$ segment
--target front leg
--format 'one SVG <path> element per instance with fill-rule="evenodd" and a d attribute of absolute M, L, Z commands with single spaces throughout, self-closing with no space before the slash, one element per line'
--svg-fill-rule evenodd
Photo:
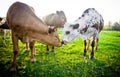
<path fill-rule="evenodd" d="M 95 48 L 97 52 L 98 48 L 98 44 L 99 38 L 97 38 L 96 41 L 96 48 Z"/>
<path fill-rule="evenodd" d="M 93 40 L 92 43 L 91 47 L 92 45 L 92 50 L 91 54 L 90 59 L 94 59 L 94 52 L 95 40 Z"/>
<path fill-rule="evenodd" d="M 90 40 L 88 40 L 87 47 L 87 51 L 89 51 L 90 44 Z"/>
<path fill-rule="evenodd" d="M 54 46 L 52 46 L 52 52 L 54 52 Z"/>
<path fill-rule="evenodd" d="M 26 43 L 26 52 L 28 52 L 29 47 L 29 43 L 27 41 Z"/>
<path fill-rule="evenodd" d="M 16 36 L 12 31 L 12 36 L 13 48 L 13 53 L 14 53 L 12 66 L 11 69 L 11 71 L 16 71 L 16 63 L 17 65 L 16 60 L 19 49 L 18 46 L 18 37 L 16 37 Z"/>
<path fill-rule="evenodd" d="M 33 41 L 29 43 L 30 50 L 31 52 L 31 57 L 30 55 L 31 60 L 29 61 L 34 62 L 34 58 L 35 46 L 34 47 L 35 41 Z"/>
<path fill-rule="evenodd" d="M 84 39 L 84 56 L 86 56 L 87 48 L 86 50 L 87 43 L 86 39 L 85 41 Z"/>
<path fill-rule="evenodd" d="M 46 54 L 49 54 L 49 48 L 47 44 L 46 47 Z"/>

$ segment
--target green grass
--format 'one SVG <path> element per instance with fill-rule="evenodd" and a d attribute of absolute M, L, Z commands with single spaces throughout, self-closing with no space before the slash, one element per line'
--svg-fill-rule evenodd
<path fill-rule="evenodd" d="M 60 48 L 55 47 L 55 52 L 50 52 L 50 54 L 45 54 L 46 49 L 44 44 L 38 43 L 36 43 L 36 54 L 35 58 L 36 62 L 35 63 L 31 63 L 30 60 L 30 52 L 25 52 L 25 44 L 21 44 L 23 43 L 19 42 L 19 49 L 20 51 L 17 58 L 17 72 L 15 75 L 11 74 L 11 73 L 9 70 L 11 66 L 13 55 L 12 47 L 12 43 L 9 38 L 9 36 L 7 36 L 7 46 L 5 47 L 2 46 L 2 41 L 0 41 L 0 77 L 8 77 L 12 76 L 17 77 L 120 77 L 120 31 L 102 31 L 100 34 L 99 48 L 98 51 L 95 51 L 95 58 L 94 60 L 90 60 L 89 57 L 91 51 L 91 47 L 86 57 L 83 57 L 83 43 L 82 39 L 77 39 L 71 43 L 65 46 L 65 45 Z"/>

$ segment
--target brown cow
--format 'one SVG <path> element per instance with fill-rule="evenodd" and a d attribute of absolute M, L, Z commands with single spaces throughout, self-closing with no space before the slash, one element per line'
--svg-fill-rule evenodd
<path fill-rule="evenodd" d="M 64 26 L 64 25 L 67 20 L 64 12 L 62 11 L 56 11 L 56 13 L 53 13 L 43 17 L 43 19 L 44 23 L 45 23 L 50 26 L 55 26 L 56 28 L 60 28 Z"/>
<path fill-rule="evenodd" d="M 44 23 L 51 27 L 54 27 L 56 30 L 57 32 L 57 28 L 63 28 L 63 27 L 65 23 L 66 21 L 67 23 L 67 19 L 64 12 L 62 11 L 56 11 L 56 13 L 54 13 L 44 16 L 43 19 Z M 47 48 L 46 49 L 46 53 L 49 53 L 49 48 L 50 47 L 46 46 Z M 52 46 L 52 52 L 54 52 L 54 46 Z"/>
<path fill-rule="evenodd" d="M 13 60 L 11 71 L 16 71 L 16 60 L 17 54 L 19 50 L 18 43 L 18 39 L 20 39 L 23 43 L 27 43 L 28 41 L 31 52 L 31 62 L 34 62 L 34 57 L 33 53 L 35 49 L 34 45 L 35 43 L 35 41 L 37 41 L 47 45 L 56 46 L 61 46 L 61 43 L 58 36 L 57 32 L 52 32 L 50 34 L 47 32 L 51 32 L 49 30 L 51 30 L 48 26 L 41 21 L 35 14 L 31 8 L 31 7 L 23 3 L 19 2 L 15 2 L 15 3 L 11 5 L 7 13 L 7 22 L 10 27 L 12 31 L 12 37 L 13 47 L 13 51 L 14 55 Z"/>

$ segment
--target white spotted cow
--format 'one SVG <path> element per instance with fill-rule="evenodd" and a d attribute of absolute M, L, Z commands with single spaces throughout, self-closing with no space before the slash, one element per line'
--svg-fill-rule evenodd
<path fill-rule="evenodd" d="M 43 22 L 49 26 L 52 27 L 54 27 L 57 32 L 57 28 L 63 28 L 64 24 L 66 23 L 67 19 L 64 12 L 62 11 L 56 11 L 56 13 L 49 14 L 43 17 Z M 46 46 L 46 53 L 49 53 L 49 48 L 50 47 Z M 52 46 L 52 52 L 54 52 L 54 46 Z"/>
<path fill-rule="evenodd" d="M 29 47 L 31 51 L 31 57 L 30 55 L 31 61 L 32 62 L 34 62 L 34 56 L 33 52 L 35 51 L 35 41 L 37 41 L 44 44 L 52 46 L 56 46 L 58 47 L 62 45 L 58 36 L 57 32 L 53 30 L 54 29 L 48 27 L 47 25 L 42 22 L 42 20 L 37 17 L 34 12 L 29 5 L 19 2 L 16 2 L 12 4 L 8 10 L 6 19 L 7 19 L 8 26 L 10 27 L 12 35 L 13 49 L 13 53 L 14 53 L 12 66 L 11 71 L 16 71 L 17 60 L 16 60 L 18 52 L 19 52 L 18 41 L 19 40 L 20 40 L 24 43 L 29 43 Z M 53 32 L 49 31 L 51 30 L 55 32 Z"/>
<path fill-rule="evenodd" d="M 3 46 L 6 46 L 6 34 L 8 30 L 10 33 L 10 28 L 8 26 L 6 22 L 6 18 L 2 17 L 0 17 L 0 33 L 2 34 L 2 38 Z"/>
<path fill-rule="evenodd" d="M 92 47 L 92 51 L 91 54 L 90 59 L 93 59 L 94 57 L 94 51 L 95 41 L 96 43 L 96 51 L 98 48 L 99 34 L 103 28 L 104 24 L 104 21 L 101 15 L 93 8 L 89 8 L 87 9 L 83 12 L 83 13 L 81 17 L 80 17 L 72 23 L 67 23 L 64 25 L 63 34 L 63 41 L 61 41 L 65 44 L 66 44 L 74 40 L 76 39 L 74 38 L 79 38 L 81 37 L 84 41 L 84 47 L 85 45 L 84 50 L 84 56 L 86 56 L 86 52 L 88 51 L 90 43 Z M 88 48 L 87 46 L 88 43 Z"/>

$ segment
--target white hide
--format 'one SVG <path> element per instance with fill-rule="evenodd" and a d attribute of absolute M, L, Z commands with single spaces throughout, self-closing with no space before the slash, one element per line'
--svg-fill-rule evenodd
<path fill-rule="evenodd" d="M 4 17 L 0 23 L 0 26 L 4 24 L 6 21 L 6 19 Z"/>
<path fill-rule="evenodd" d="M 84 12 L 81 17 L 76 20 L 72 23 L 67 23 L 64 25 L 63 34 L 63 41 L 70 42 L 74 40 L 74 39 L 80 37 L 78 38 L 82 37 L 84 40 L 88 40 L 89 39 L 93 36 L 95 36 L 95 40 L 97 38 L 99 38 L 99 32 L 100 32 L 98 28 L 98 30 L 95 28 L 91 26 L 95 25 L 96 23 L 100 24 L 100 22 L 103 27 L 104 23 L 102 16 L 93 8 L 89 8 L 88 10 L 87 8 L 88 12 Z M 75 24 L 79 24 L 79 28 L 75 29 L 73 29 L 73 27 Z M 87 31 L 82 33 L 82 30 L 85 28 L 87 27 Z M 66 34 L 67 31 L 71 32 L 68 34 Z"/>

